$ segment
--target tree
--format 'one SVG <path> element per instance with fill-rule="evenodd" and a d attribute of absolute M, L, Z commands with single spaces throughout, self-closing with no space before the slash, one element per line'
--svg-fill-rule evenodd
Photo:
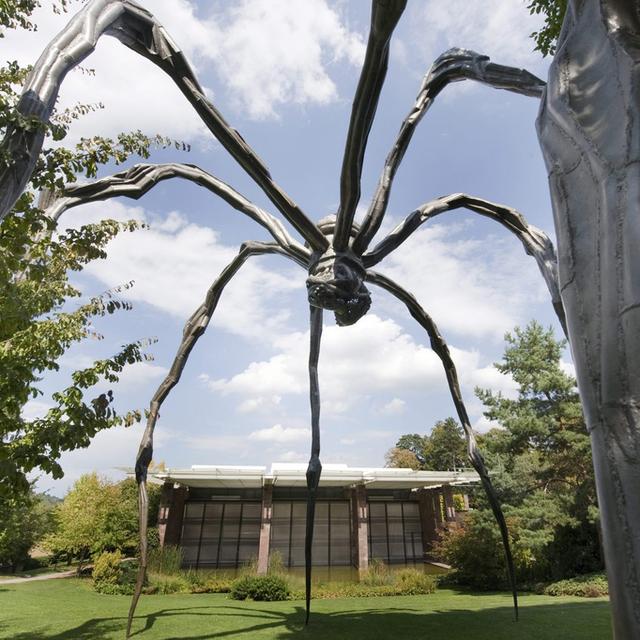
<path fill-rule="evenodd" d="M 449 417 L 436 423 L 428 435 L 409 434 L 402 435 L 397 442 L 395 447 L 389 450 L 385 456 L 387 466 L 399 467 L 404 466 L 426 470 L 450 470 L 463 467 L 467 464 L 467 449 L 463 430 L 454 418 Z"/>
<path fill-rule="evenodd" d="M 152 145 L 165 146 L 171 142 L 158 136 L 151 138 L 138 131 L 120 135 L 115 139 L 97 137 L 82 140 L 68 149 L 57 144 L 66 137 L 70 122 L 100 105 L 79 105 L 72 109 L 53 114 L 50 122 L 23 118 L 17 109 L 18 95 L 15 88 L 23 82 L 29 70 L 9 61 L 0 70 L 0 132 L 19 125 L 44 137 L 47 142 L 37 158 L 33 174 L 11 212 L 0 224 L 0 500 L 17 490 L 28 491 L 27 473 L 37 467 L 59 479 L 63 472 L 58 461 L 62 452 L 86 446 L 98 431 L 122 423 L 128 424 L 140 416 L 136 411 L 120 417 L 112 407 L 113 395 L 111 391 L 87 397 L 92 387 L 102 378 L 114 384 L 125 365 L 147 358 L 143 352 L 144 341 L 124 345 L 119 352 L 71 375 L 71 384 L 52 395 L 54 404 L 43 417 L 28 421 L 21 412 L 28 401 L 42 394 L 39 383 L 44 373 L 58 370 L 58 360 L 72 344 L 87 338 L 102 338 L 90 325 L 94 319 L 129 307 L 117 298 L 118 289 L 79 304 L 74 308 L 68 302 L 82 294 L 69 282 L 69 273 L 80 271 L 87 262 L 106 257 L 105 246 L 117 233 L 138 229 L 138 223 L 108 220 L 64 231 L 57 228 L 57 220 L 45 215 L 43 209 L 80 175 L 94 177 L 100 166 L 113 162 L 120 163 L 133 155 L 148 157 Z M 25 0 L 3 6 L 0 17 L 2 27 L 34 29 L 29 18 L 37 2 Z M 12 159 L 2 156 L 0 166 L 7 170 L 11 168 Z"/>
<path fill-rule="evenodd" d="M 0 567 L 9 567 L 12 571 L 19 570 L 28 560 L 30 550 L 49 532 L 52 520 L 51 515 L 52 505 L 42 496 L 38 496 L 31 489 L 26 492 L 16 492 L 12 495 L 0 501 Z"/>
<path fill-rule="evenodd" d="M 125 554 L 134 554 L 138 544 L 137 489 L 134 480 L 130 479 L 116 483 L 100 477 L 95 473 L 81 476 L 55 511 L 55 531 L 45 539 L 45 544 L 55 555 L 65 555 L 70 558 L 77 558 L 83 561 L 102 552 L 119 550 Z M 155 520 L 160 496 L 160 488 L 154 485 L 150 489 L 150 520 Z"/>
<path fill-rule="evenodd" d="M 544 23 L 541 29 L 531 34 L 536 44 L 535 50 L 540 51 L 544 56 L 555 53 L 556 45 L 561 29 L 567 7 L 567 0 L 531 0 L 528 8 L 532 14 L 543 14 L 545 19 Z"/>
<path fill-rule="evenodd" d="M 423 467 L 417 457 L 413 452 L 403 448 L 397 447 L 393 448 L 389 449 L 385 455 L 385 466 L 397 468 L 408 468 L 418 470 Z"/>
<path fill-rule="evenodd" d="M 467 448 L 463 430 L 454 418 L 449 417 L 436 423 L 429 434 L 425 439 L 424 458 L 423 468 L 429 470 L 454 470 L 468 465 Z"/>
<path fill-rule="evenodd" d="M 494 364 L 501 373 L 510 374 L 519 386 L 517 399 L 510 399 L 489 390 L 477 389 L 476 393 L 486 407 L 485 416 L 501 425 L 484 435 L 481 443 L 509 524 L 520 578 L 526 580 L 554 579 L 601 569 L 602 565 L 597 527 L 597 506 L 589 440 L 574 379 L 561 368 L 561 354 L 566 342 L 555 340 L 552 330 L 533 322 L 523 329 L 518 328 L 505 336 L 506 345 L 502 362 Z M 446 534 L 441 549 L 446 559 L 460 567 L 460 578 L 470 584 L 496 587 L 504 580 L 504 563 L 500 557 L 498 531 L 493 524 L 490 511 L 482 496 L 478 495 L 475 502 L 478 509 L 470 514 L 461 530 Z M 495 558 L 488 559 L 484 546 L 493 545 Z M 481 546 L 478 541 L 487 536 Z"/>

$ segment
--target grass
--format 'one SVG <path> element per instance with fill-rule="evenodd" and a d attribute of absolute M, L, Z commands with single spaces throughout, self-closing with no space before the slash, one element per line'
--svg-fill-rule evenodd
<path fill-rule="evenodd" d="M 520 640 L 606 640 L 611 639 L 609 605 L 606 599 L 590 599 L 522 594 L 520 622 L 514 623 L 509 595 L 466 593 L 444 588 L 431 595 L 378 598 L 361 598 L 313 601 L 311 623 L 304 628 L 304 603 L 300 601 L 267 603 L 232 601 L 223 594 L 142 596 L 134 624 L 134 639 L 139 640 L 281 640 L 292 638 L 307 640 L 350 640 L 360 638 L 379 640 L 398 638 L 405 640 L 511 640 L 516 637 Z M 0 586 L 0 638 L 16 640 L 123 640 L 129 598 L 125 596 L 107 596 L 93 592 L 88 581 L 67 579 Z"/>

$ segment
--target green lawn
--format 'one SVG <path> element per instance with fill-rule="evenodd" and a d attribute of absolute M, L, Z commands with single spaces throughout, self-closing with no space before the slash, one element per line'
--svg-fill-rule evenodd
<path fill-rule="evenodd" d="M 173 640 L 238 639 L 257 640 L 295 638 L 314 640 L 515 640 L 606 640 L 611 638 L 609 606 L 605 599 L 556 598 L 522 594 L 520 622 L 514 623 L 509 596 L 505 594 L 471 594 L 442 589 L 433 595 L 312 601 L 311 625 L 304 629 L 303 601 L 293 601 L 277 603 L 239 602 L 229 599 L 223 594 L 142 596 L 133 629 L 137 640 Z M 93 592 L 88 581 L 65 579 L 14 585 L 0 585 L 0 637 L 15 640 L 123 640 L 129 597 L 100 595 Z"/>

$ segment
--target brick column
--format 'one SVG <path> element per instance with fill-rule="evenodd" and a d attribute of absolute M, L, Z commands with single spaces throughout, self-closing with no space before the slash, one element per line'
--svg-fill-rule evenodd
<path fill-rule="evenodd" d="M 188 487 L 181 487 L 175 488 L 173 483 L 166 483 L 163 485 L 158 518 L 159 541 L 161 546 L 174 545 L 178 546 L 180 542 L 184 510 L 184 505 L 188 491 Z"/>
<path fill-rule="evenodd" d="M 456 522 L 456 513 L 452 487 L 446 483 L 442 489 L 444 497 L 445 509 L 445 518 L 447 522 Z"/>
<path fill-rule="evenodd" d="M 436 525 L 438 529 L 442 527 L 443 523 L 442 495 L 442 489 L 433 489 L 431 491 L 434 507 L 434 513 Z"/>
<path fill-rule="evenodd" d="M 361 573 L 368 569 L 369 550 L 368 549 L 368 509 L 366 491 L 365 485 L 357 485 L 352 490 L 351 494 L 353 541 L 353 556 L 354 564 Z"/>
<path fill-rule="evenodd" d="M 437 525 L 435 513 L 434 495 L 432 491 L 423 489 L 419 491 L 419 510 L 421 523 L 423 547 L 425 555 L 430 551 L 437 536 Z"/>
<path fill-rule="evenodd" d="M 266 574 L 268 569 L 268 564 L 270 548 L 270 538 L 272 511 L 272 505 L 273 485 L 263 485 L 260 534 L 259 543 L 257 574 Z"/>

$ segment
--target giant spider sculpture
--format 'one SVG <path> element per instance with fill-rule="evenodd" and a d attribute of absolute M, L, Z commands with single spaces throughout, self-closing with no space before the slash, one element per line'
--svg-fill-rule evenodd
<path fill-rule="evenodd" d="M 464 208 L 495 220 L 517 236 L 528 254 L 534 257 L 547 284 L 557 314 L 564 328 L 564 318 L 558 289 L 555 251 L 547 235 L 531 225 L 514 209 L 464 194 L 455 194 L 429 201 L 411 213 L 373 249 L 368 249 L 385 216 L 394 176 L 419 122 L 447 83 L 469 79 L 528 96 L 540 97 L 545 83 L 524 70 L 495 64 L 486 56 L 465 49 L 451 49 L 438 58 L 425 76 L 416 99 L 385 162 L 377 187 L 361 226 L 354 224 L 354 214 L 360 198 L 360 179 L 365 148 L 386 73 L 390 38 L 407 0 L 373 0 L 370 31 L 364 63 L 354 99 L 340 177 L 340 201 L 337 213 L 314 224 L 272 179 L 266 167 L 240 135 L 227 123 L 206 96 L 189 64 L 163 28 L 148 11 L 129 0 L 92 0 L 50 44 L 35 66 L 25 86 L 19 106 L 21 113 L 48 121 L 65 74 L 90 54 L 102 33 L 110 34 L 163 69 L 175 82 L 212 133 L 261 188 L 282 215 L 304 239 L 304 245 L 293 238 L 280 221 L 247 200 L 227 184 L 192 164 L 143 164 L 89 184 L 71 185 L 47 210 L 55 221 L 70 207 L 118 196 L 139 198 L 159 182 L 176 177 L 198 183 L 265 228 L 275 242 L 246 242 L 211 286 L 205 298 L 184 326 L 183 337 L 170 371 L 151 400 L 146 427 L 136 459 L 135 474 L 139 489 L 140 540 L 140 569 L 127 623 L 127 638 L 146 572 L 148 507 L 146 481 L 153 450 L 153 437 L 160 407 L 179 380 L 190 353 L 208 325 L 227 284 L 251 256 L 276 253 L 293 261 L 309 274 L 306 281 L 310 308 L 310 348 L 309 363 L 312 441 L 307 476 L 308 492 L 305 547 L 307 623 L 310 609 L 312 544 L 316 494 L 322 468 L 320 460 L 320 402 L 318 365 L 324 308 L 333 311 L 338 326 L 352 325 L 370 309 L 370 294 L 366 282 L 382 288 L 402 302 L 428 335 L 432 347 L 442 362 L 453 402 L 466 435 L 469 460 L 479 475 L 502 534 L 516 617 L 517 605 L 514 571 L 505 520 L 474 437 L 448 347 L 430 316 L 409 292 L 372 268 L 398 247 L 422 224 L 443 212 Z M 9 129 L 1 148 L 15 160 L 11 169 L 0 174 L 2 212 L 6 213 L 25 186 L 43 142 L 42 132 Z"/>

